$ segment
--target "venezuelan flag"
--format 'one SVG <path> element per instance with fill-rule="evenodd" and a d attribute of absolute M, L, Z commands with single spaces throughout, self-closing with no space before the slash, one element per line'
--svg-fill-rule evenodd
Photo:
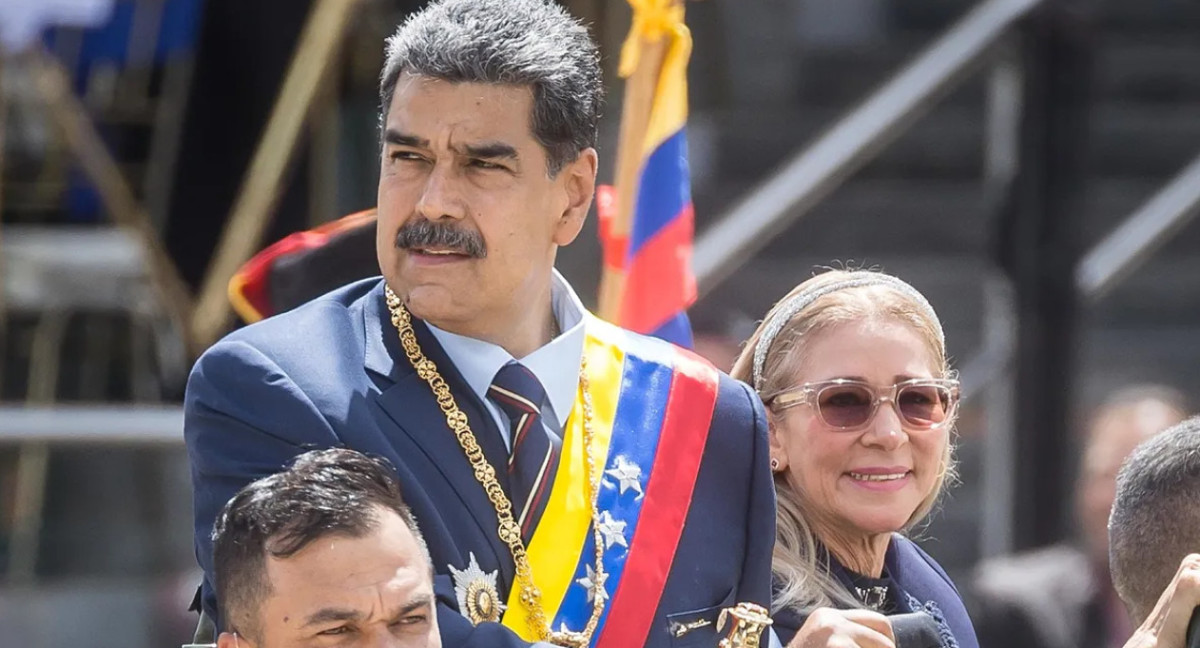
<path fill-rule="evenodd" d="M 601 481 L 595 504 L 610 531 L 602 534 L 605 605 L 589 644 L 594 648 L 624 648 L 646 645 L 693 500 L 696 476 L 705 451 L 717 395 L 719 373 L 709 364 L 692 353 L 657 340 L 634 335 L 594 317 L 587 317 L 585 350 L 593 411 L 591 453 L 608 477 Z M 583 424 L 583 397 L 580 391 L 564 432 L 563 454 L 546 509 L 528 547 L 528 559 L 550 628 L 583 631 L 593 613 L 592 582 L 595 577 L 596 550 Z M 521 587 L 512 587 L 502 622 L 528 641 L 539 639 L 542 628 L 530 624 L 530 610 L 521 599 Z M 621 471 L 629 481 L 608 479 Z"/>
<path fill-rule="evenodd" d="M 685 129 L 688 114 L 686 73 L 692 45 L 681 0 L 629 0 L 634 10 L 633 25 L 621 54 L 621 75 L 628 79 L 622 124 L 616 188 L 603 188 L 598 198 L 602 242 L 605 250 L 605 275 L 602 283 L 601 312 L 604 317 L 628 329 L 690 347 L 692 340 L 686 309 L 696 300 L 696 283 L 691 268 L 694 216 L 690 190 Z"/>

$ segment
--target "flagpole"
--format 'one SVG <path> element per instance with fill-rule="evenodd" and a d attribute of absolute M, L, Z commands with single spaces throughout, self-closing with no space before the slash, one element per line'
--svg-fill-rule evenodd
<path fill-rule="evenodd" d="M 644 145 L 659 76 L 670 44 L 670 31 L 664 28 L 664 19 L 672 9 L 682 6 L 682 0 L 628 0 L 633 10 L 632 26 L 621 53 L 620 74 L 626 81 L 621 116 L 614 181 L 616 198 L 615 208 L 607 229 L 609 240 L 603 243 L 607 246 L 629 238 L 638 188 L 638 179 L 644 157 Z M 624 287 L 624 268 L 605 263 L 602 270 L 599 298 L 599 314 L 604 319 L 618 323 L 621 298 Z"/>

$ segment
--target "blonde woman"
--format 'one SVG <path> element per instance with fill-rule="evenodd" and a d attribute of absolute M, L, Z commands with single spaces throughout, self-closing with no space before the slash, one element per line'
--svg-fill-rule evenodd
<path fill-rule="evenodd" d="M 958 384 L 948 364 L 940 321 L 926 299 L 906 282 L 880 272 L 834 270 L 805 281 L 772 308 L 739 357 L 732 375 L 753 385 L 767 407 L 771 438 L 770 461 L 778 497 L 777 534 L 772 567 L 774 584 L 772 611 L 779 640 L 790 648 L 837 646 L 892 648 L 904 632 L 894 615 L 923 611 L 941 648 L 978 648 L 977 639 L 958 592 L 941 567 L 903 534 L 928 515 L 953 473 L 951 436 L 958 400 Z"/>

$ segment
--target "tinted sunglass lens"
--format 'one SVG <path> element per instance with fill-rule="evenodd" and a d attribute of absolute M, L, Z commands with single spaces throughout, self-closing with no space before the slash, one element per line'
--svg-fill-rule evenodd
<path fill-rule="evenodd" d="M 951 395 L 948 389 L 932 385 L 911 385 L 902 388 L 897 396 L 897 403 L 902 416 L 909 424 L 920 427 L 933 427 L 945 421 L 951 406 Z"/>
<path fill-rule="evenodd" d="M 841 385 L 827 388 L 821 391 L 818 400 L 820 415 L 827 425 L 840 428 L 851 428 L 860 426 L 868 422 L 872 411 L 874 396 L 866 387 L 854 385 Z"/>

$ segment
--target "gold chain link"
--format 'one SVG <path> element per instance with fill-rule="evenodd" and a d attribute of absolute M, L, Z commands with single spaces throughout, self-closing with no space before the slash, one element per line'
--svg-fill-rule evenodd
<path fill-rule="evenodd" d="M 592 589 L 593 609 L 585 628 L 578 632 L 567 630 L 555 631 L 550 627 L 541 603 L 541 592 L 534 584 L 532 571 L 518 525 L 513 516 L 511 503 L 496 478 L 495 469 L 486 459 L 470 427 L 466 414 L 462 412 L 433 361 L 426 357 L 420 347 L 411 323 L 411 316 L 399 298 L 390 288 L 385 287 L 386 301 L 393 326 L 397 328 L 404 352 L 420 378 L 428 383 L 451 429 L 472 466 L 475 478 L 485 490 L 497 514 L 499 538 L 508 546 L 514 560 L 516 579 L 521 588 L 520 600 L 527 609 L 527 623 L 538 635 L 539 640 L 570 648 L 585 648 L 590 642 L 604 608 L 606 593 L 604 588 L 603 539 L 599 529 L 600 516 L 598 510 L 599 474 L 593 452 L 594 434 L 592 429 L 593 411 L 587 374 L 586 351 L 581 358 L 580 382 L 583 398 L 583 436 L 588 478 L 591 520 L 595 547 L 595 575 Z"/>

